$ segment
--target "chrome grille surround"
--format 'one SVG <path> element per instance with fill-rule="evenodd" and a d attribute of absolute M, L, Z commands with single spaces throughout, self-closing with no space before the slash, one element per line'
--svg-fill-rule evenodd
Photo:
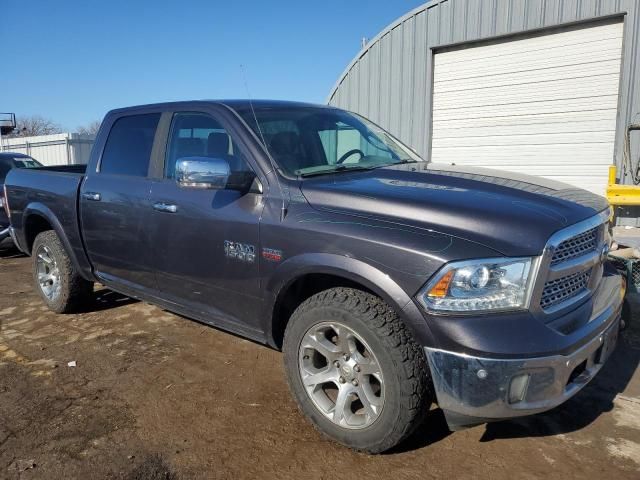
<path fill-rule="evenodd" d="M 598 243 L 598 233 L 599 227 L 595 227 L 561 242 L 555 250 L 551 262 L 551 266 L 556 265 L 581 256 L 597 249 Z"/>
<path fill-rule="evenodd" d="M 542 255 L 538 258 L 535 281 L 531 295 L 529 306 L 531 313 L 545 323 L 553 321 L 561 315 L 569 311 L 574 305 L 590 296 L 601 280 L 603 272 L 603 262 L 601 255 L 603 247 L 610 242 L 607 224 L 610 212 L 606 210 L 594 216 L 557 232 L 551 236 Z"/>

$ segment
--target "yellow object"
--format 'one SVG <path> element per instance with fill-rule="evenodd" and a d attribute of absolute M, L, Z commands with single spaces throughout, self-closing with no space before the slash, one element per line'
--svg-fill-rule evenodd
<path fill-rule="evenodd" d="M 454 274 L 454 270 L 451 270 L 442 277 L 438 282 L 431 290 L 428 294 L 431 297 L 443 298 L 447 295 L 450 284 Z"/>
<path fill-rule="evenodd" d="M 640 205 L 640 186 L 632 185 L 621 185 L 616 183 L 616 166 L 613 165 L 609 167 L 609 173 L 608 184 L 606 192 L 607 199 L 611 205 L 620 206 L 627 205 L 625 206 Z"/>

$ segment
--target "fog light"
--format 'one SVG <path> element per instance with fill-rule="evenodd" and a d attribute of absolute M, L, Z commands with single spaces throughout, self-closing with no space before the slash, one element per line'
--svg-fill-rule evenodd
<path fill-rule="evenodd" d="M 530 379 L 530 374 L 521 374 L 512 378 L 511 383 L 509 389 L 509 403 L 511 404 L 520 402 L 524 400 L 528 387 Z"/>

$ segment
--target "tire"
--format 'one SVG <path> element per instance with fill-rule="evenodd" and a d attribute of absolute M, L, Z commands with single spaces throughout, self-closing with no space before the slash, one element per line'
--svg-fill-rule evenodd
<path fill-rule="evenodd" d="M 285 368 L 289 385 L 301 411 L 321 433 L 338 442 L 353 449 L 370 453 L 380 453 L 393 448 L 409 436 L 423 421 L 433 400 L 429 371 L 423 349 L 415 342 L 411 333 L 390 306 L 374 295 L 352 288 L 333 288 L 314 295 L 301 304 L 292 315 L 286 328 L 283 346 Z M 351 393 L 341 395 L 342 389 Z M 316 372 L 325 376 L 316 378 Z M 348 351 L 346 356 L 339 352 Z"/>
<path fill-rule="evenodd" d="M 79 311 L 86 306 L 93 293 L 93 282 L 88 281 L 81 277 L 72 262 L 55 231 L 51 230 L 42 232 L 35 238 L 32 251 L 33 277 L 36 289 L 49 309 L 57 313 L 71 313 Z"/>

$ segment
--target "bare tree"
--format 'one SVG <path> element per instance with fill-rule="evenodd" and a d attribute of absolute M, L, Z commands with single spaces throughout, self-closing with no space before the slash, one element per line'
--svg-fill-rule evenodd
<path fill-rule="evenodd" d="M 101 122 L 97 120 L 95 120 L 83 126 L 81 126 L 76 129 L 77 133 L 84 135 L 95 135 L 97 134 L 101 124 Z"/>
<path fill-rule="evenodd" d="M 37 115 L 29 116 L 18 117 L 16 121 L 16 130 L 8 137 L 23 137 L 54 134 L 62 132 L 62 127 L 50 119 Z"/>

